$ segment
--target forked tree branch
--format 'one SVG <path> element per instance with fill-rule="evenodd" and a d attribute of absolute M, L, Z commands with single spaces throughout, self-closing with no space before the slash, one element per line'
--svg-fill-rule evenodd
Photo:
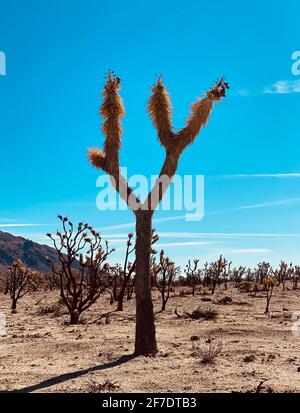
<path fill-rule="evenodd" d="M 122 99 L 119 93 L 121 80 L 109 71 L 107 82 L 104 88 L 103 95 L 104 99 L 99 112 L 104 120 L 102 131 L 105 136 L 104 153 L 97 148 L 89 149 L 89 160 L 93 166 L 104 171 L 110 176 L 112 184 L 131 209 L 135 212 L 146 210 L 152 212 L 156 209 L 176 172 L 180 156 L 186 147 L 193 143 L 201 129 L 206 125 L 213 107 L 213 103 L 221 100 L 229 86 L 222 77 L 207 93 L 205 97 L 196 101 L 191 106 L 191 112 L 186 122 L 186 126 L 177 132 L 172 131 L 172 104 L 160 76 L 152 91 L 153 93 L 148 102 L 148 112 L 157 131 L 159 141 L 165 147 L 166 156 L 157 181 L 143 204 L 138 199 L 120 172 L 119 155 L 122 131 L 121 120 L 125 113 Z"/>

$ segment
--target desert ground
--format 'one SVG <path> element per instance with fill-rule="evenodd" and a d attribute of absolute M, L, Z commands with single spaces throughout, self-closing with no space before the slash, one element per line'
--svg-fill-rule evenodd
<path fill-rule="evenodd" d="M 81 316 L 81 324 L 68 326 L 68 314 L 60 309 L 54 313 L 42 314 L 43 308 L 58 303 L 58 292 L 37 292 L 28 294 L 19 301 L 17 313 L 11 314 L 9 297 L 1 294 L 0 311 L 7 315 L 7 335 L 0 337 L 0 391 L 42 392 L 232 392 L 300 392 L 300 335 L 293 334 L 292 327 L 297 331 L 297 326 L 291 317 L 293 312 L 300 309 L 300 291 L 289 290 L 282 293 L 282 287 L 276 287 L 271 303 L 270 314 L 264 315 L 266 301 L 264 292 L 259 292 L 255 298 L 247 293 L 239 293 L 232 286 L 225 292 L 223 285 L 213 296 L 180 296 L 178 291 L 169 299 L 165 313 L 159 313 L 161 303 L 156 291 L 153 292 L 156 315 L 156 327 L 159 352 L 156 357 L 130 357 L 134 349 L 135 312 L 134 299 L 125 302 L 124 312 L 115 312 L 115 304 L 110 305 L 108 297 L 104 296 Z M 177 307 L 178 314 L 198 308 L 212 307 L 219 313 L 214 320 L 194 320 L 190 318 L 179 318 L 174 312 Z M 196 350 L 197 346 L 207 346 L 210 341 L 223 347 L 212 363 L 204 363 Z M 219 299 L 226 295 L 231 297 L 233 301 L 224 305 L 215 304 L 206 299 Z"/>

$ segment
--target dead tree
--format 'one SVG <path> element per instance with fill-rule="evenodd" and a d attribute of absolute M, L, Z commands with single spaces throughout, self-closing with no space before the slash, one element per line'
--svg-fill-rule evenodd
<path fill-rule="evenodd" d="M 233 269 L 232 278 L 235 284 L 234 287 L 238 289 L 239 292 L 240 290 L 240 286 L 243 279 L 243 277 L 246 271 L 246 267 L 240 266 L 239 268 L 235 268 Z"/>
<path fill-rule="evenodd" d="M 12 302 L 11 306 L 11 310 L 15 311 L 17 307 L 17 303 L 19 299 L 32 290 L 32 286 L 34 285 L 34 279 L 38 273 L 31 270 L 25 266 L 21 260 L 17 260 L 12 263 L 8 270 L 7 277 L 7 282 L 6 287 L 9 291 Z"/>
<path fill-rule="evenodd" d="M 230 269 L 232 262 L 231 260 L 228 264 L 227 269 L 225 268 L 223 272 L 223 277 L 224 287 L 226 291 L 228 288 L 228 281 L 230 278 L 231 274 Z"/>
<path fill-rule="evenodd" d="M 45 289 L 47 289 L 50 291 L 52 291 L 58 288 L 59 288 L 59 278 L 57 274 L 52 271 L 49 271 L 45 276 Z"/>
<path fill-rule="evenodd" d="M 193 262 L 193 266 L 190 260 L 188 260 L 188 265 L 187 263 L 185 271 L 187 278 L 187 280 L 191 282 L 190 283 L 192 288 L 192 295 L 195 296 L 195 291 L 197 280 L 197 275 L 198 275 L 197 271 L 199 260 L 200 259 L 194 259 Z"/>
<path fill-rule="evenodd" d="M 118 295 L 118 300 L 117 311 L 123 311 L 123 304 L 125 292 L 129 281 L 135 271 L 135 260 L 133 263 L 129 262 L 129 258 L 132 253 L 134 252 L 135 248 L 135 246 L 132 247 L 132 242 L 133 234 L 129 232 L 128 236 L 127 245 L 123 269 L 123 279 L 120 291 Z"/>
<path fill-rule="evenodd" d="M 208 270 L 209 272 L 212 284 L 212 288 L 211 293 L 213 295 L 216 287 L 220 281 L 221 280 L 223 271 L 226 269 L 227 261 L 224 257 L 224 260 L 221 254 L 220 259 L 215 262 L 212 262 Z"/>
<path fill-rule="evenodd" d="M 133 263 L 129 262 L 130 253 L 131 255 L 135 251 L 135 247 L 136 246 L 132 247 L 132 241 L 133 235 L 131 232 L 128 236 L 127 245 L 123 269 L 123 279 L 120 291 L 118 297 L 118 302 L 117 311 L 123 311 L 123 303 L 126 290 L 130 281 L 132 281 L 131 285 L 129 286 L 128 295 L 131 298 L 133 291 L 133 287 L 134 283 L 132 279 L 134 273 L 136 268 L 136 259 Z M 152 230 L 151 247 L 150 253 L 155 253 L 152 247 L 158 240 L 160 238 L 156 235 L 154 230 Z"/>
<path fill-rule="evenodd" d="M 279 269 L 277 272 L 278 282 L 279 286 L 281 283 L 282 287 L 282 290 L 285 291 L 286 282 L 288 278 L 289 272 L 288 264 L 282 260 L 280 262 Z M 292 267 L 292 264 L 289 266 Z"/>
<path fill-rule="evenodd" d="M 120 264 L 116 264 L 115 266 L 111 266 L 109 270 L 110 278 L 111 280 L 110 285 L 111 283 L 111 288 L 109 291 L 111 297 L 110 301 L 110 305 L 111 304 L 118 300 L 118 296 L 121 285 L 121 280 L 123 276 L 123 272 L 122 268 Z"/>
<path fill-rule="evenodd" d="M 119 155 L 122 131 L 121 119 L 124 115 L 124 109 L 122 100 L 119 94 L 120 84 L 120 79 L 110 72 L 103 93 L 104 100 L 100 109 L 100 113 L 104 120 L 102 131 L 105 136 L 104 151 L 94 148 L 89 150 L 89 158 L 92 165 L 104 171 L 109 175 L 112 184 L 136 216 L 136 273 L 135 282 L 136 304 L 136 323 L 135 354 L 147 355 L 156 353 L 157 349 L 150 279 L 150 252 L 153 214 L 156 209 L 176 172 L 180 156 L 187 146 L 193 143 L 200 130 L 207 122 L 213 107 L 213 103 L 221 100 L 225 93 L 228 84 L 222 79 L 215 84 L 206 94 L 207 95 L 192 105 L 191 113 L 184 128 L 176 132 L 173 130 L 171 115 L 171 103 L 167 92 L 160 77 L 152 90 L 153 92 L 148 105 L 148 111 L 158 134 L 158 138 L 166 152 L 165 159 L 158 178 L 155 184 L 144 203 L 137 198 L 120 172 Z"/>
<path fill-rule="evenodd" d="M 266 292 L 266 305 L 265 314 L 269 313 L 269 307 L 273 292 L 274 287 L 277 283 L 276 277 L 267 277 L 262 280 L 262 284 L 264 285 Z"/>
<path fill-rule="evenodd" d="M 264 262 L 259 263 L 256 272 L 256 284 L 262 284 L 262 282 L 264 278 L 268 278 L 270 271 L 270 265 L 268 262 Z"/>
<path fill-rule="evenodd" d="M 298 287 L 298 285 L 300 274 L 300 266 L 295 265 L 292 277 L 293 288 L 295 291 Z"/>
<path fill-rule="evenodd" d="M 164 256 L 164 252 L 162 249 L 160 253 L 159 263 L 156 263 L 154 259 L 151 268 L 152 266 L 152 272 L 155 280 L 155 284 L 161 295 L 162 303 L 161 312 L 165 311 L 167 303 L 169 299 L 172 286 L 175 278 L 178 273 L 179 267 L 175 267 L 174 263 L 169 258 Z"/>
<path fill-rule="evenodd" d="M 90 307 L 108 287 L 108 268 L 107 259 L 109 255 L 113 250 L 109 250 L 107 241 L 104 248 L 102 245 L 102 239 L 99 233 L 87 224 L 79 223 L 76 230 L 67 217 L 58 216 L 62 224 L 62 232 L 58 231 L 55 237 L 48 233 L 48 237 L 52 240 L 53 244 L 58 256 L 59 262 L 59 267 L 53 266 L 53 272 L 59 276 L 60 280 L 60 295 L 69 312 L 70 318 L 70 324 L 78 324 L 81 313 Z"/>

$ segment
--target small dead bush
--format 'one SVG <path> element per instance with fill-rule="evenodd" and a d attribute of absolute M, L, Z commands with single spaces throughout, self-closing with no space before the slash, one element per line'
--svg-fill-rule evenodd
<path fill-rule="evenodd" d="M 38 314 L 40 315 L 44 315 L 53 314 L 54 317 L 61 317 L 59 316 L 63 315 L 63 309 L 59 302 L 52 305 L 48 305 L 42 306 L 38 309 Z"/>
<path fill-rule="evenodd" d="M 175 310 L 175 314 L 176 314 L 178 318 L 191 318 L 196 320 L 200 319 L 209 320 L 213 320 L 217 318 L 218 314 L 218 313 L 214 308 L 210 307 L 203 308 L 199 307 L 191 313 L 184 311 L 183 315 L 180 315 L 177 310 L 177 307 Z"/>
<path fill-rule="evenodd" d="M 217 356 L 221 353 L 223 346 L 222 342 L 217 342 L 210 338 L 207 339 L 207 340 L 199 344 L 198 345 L 194 343 L 193 348 L 193 354 L 195 357 L 200 359 L 201 363 L 206 364 L 213 364 Z"/>
<path fill-rule="evenodd" d="M 232 298 L 228 296 L 226 296 L 219 298 L 215 298 L 213 301 L 214 304 L 221 305 L 227 305 L 225 304 L 231 303 L 233 302 Z"/>
<path fill-rule="evenodd" d="M 203 297 L 202 296 L 201 301 L 206 302 L 210 302 L 213 300 L 211 298 L 207 297 Z"/>
<path fill-rule="evenodd" d="M 190 318 L 195 319 L 199 319 L 212 320 L 216 319 L 216 318 L 218 314 L 216 310 L 211 307 L 204 308 L 198 307 L 196 310 L 191 313 L 186 313 Z"/>
<path fill-rule="evenodd" d="M 111 382 L 108 380 L 104 381 L 106 382 L 101 383 L 97 383 L 93 381 L 91 381 L 91 383 L 87 389 L 88 393 L 109 393 L 113 392 L 117 389 L 119 388 L 118 384 Z"/>
<path fill-rule="evenodd" d="M 41 315 L 51 314 L 55 311 L 54 310 L 52 305 L 48 306 L 50 305 L 46 305 L 41 307 L 38 309 L 38 314 Z"/>
<path fill-rule="evenodd" d="M 244 357 L 243 361 L 246 363 L 254 362 L 256 358 L 254 354 L 250 354 L 252 355 L 248 355 Z"/>

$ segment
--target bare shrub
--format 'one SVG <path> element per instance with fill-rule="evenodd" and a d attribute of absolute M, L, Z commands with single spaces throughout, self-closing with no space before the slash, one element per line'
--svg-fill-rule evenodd
<path fill-rule="evenodd" d="M 156 263 L 155 257 L 151 260 L 151 268 L 154 279 L 155 284 L 161 295 L 162 302 L 161 311 L 162 313 L 166 309 L 166 305 L 169 299 L 172 286 L 175 278 L 179 271 L 179 267 L 175 267 L 175 263 L 168 258 L 164 256 L 164 252 L 162 249 L 160 255 L 159 263 Z"/>
<path fill-rule="evenodd" d="M 177 308 L 175 309 L 175 313 L 178 317 L 179 318 L 187 318 L 198 319 L 213 320 L 217 318 L 218 314 L 218 312 L 214 309 L 212 307 L 208 307 L 204 308 L 199 307 L 191 313 L 184 311 L 183 315 L 180 315 L 177 310 Z"/>
<path fill-rule="evenodd" d="M 87 392 L 90 393 L 109 393 L 113 392 L 120 387 L 119 386 L 119 385 L 113 382 L 111 382 L 108 380 L 104 381 L 106 382 L 100 383 L 96 383 L 95 381 L 91 381 L 91 383 L 88 387 Z"/>
<path fill-rule="evenodd" d="M 217 356 L 221 353 L 223 346 L 222 342 L 217 342 L 212 339 L 209 337 L 207 340 L 199 344 L 195 344 L 195 341 L 193 344 L 193 355 L 198 358 L 200 359 L 201 363 L 206 364 L 213 364 Z"/>
<path fill-rule="evenodd" d="M 229 303 L 232 303 L 233 302 L 232 298 L 228 296 L 223 296 L 225 297 L 219 297 L 214 299 L 213 302 L 214 304 L 221 305 L 225 305 Z"/>
<path fill-rule="evenodd" d="M 40 315 L 44 315 L 53 314 L 54 317 L 59 317 L 63 314 L 63 310 L 61 305 L 60 305 L 58 301 L 57 303 L 50 305 L 41 306 L 38 310 L 38 314 Z"/>

